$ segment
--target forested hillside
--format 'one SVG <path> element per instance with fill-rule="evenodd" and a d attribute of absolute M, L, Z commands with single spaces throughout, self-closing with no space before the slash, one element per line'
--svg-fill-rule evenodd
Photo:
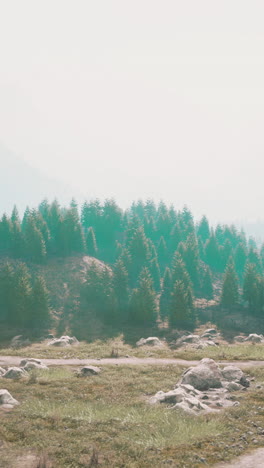
<path fill-rule="evenodd" d="M 205 216 L 196 224 L 187 206 L 177 212 L 173 206 L 168 207 L 162 201 L 157 207 L 151 200 L 134 202 L 128 211 L 122 211 L 113 200 L 85 202 L 79 209 L 73 199 L 69 208 L 61 207 L 56 200 L 51 203 L 44 199 L 37 209 L 26 208 L 22 220 L 15 206 L 10 216 L 4 213 L 0 222 L 0 320 L 7 325 L 45 329 L 49 327 L 52 314 L 57 308 L 54 292 L 50 295 L 41 272 L 47 264 L 51 267 L 60 259 L 88 256 L 103 262 L 90 261 L 85 273 L 75 285 L 74 297 L 67 301 L 67 314 L 71 314 L 81 322 L 89 317 L 95 317 L 107 324 L 150 326 L 160 320 L 172 328 L 193 328 L 196 323 L 195 298 L 215 299 L 223 310 L 232 310 L 241 306 L 246 315 L 262 317 L 264 304 L 264 246 L 258 250 L 253 239 L 247 239 L 243 231 L 239 232 L 234 226 L 219 225 L 213 230 Z M 67 283 L 58 283 L 57 288 L 68 288 Z M 221 291 L 215 288 L 216 279 L 221 285 Z M 61 295 L 66 294 L 65 290 L 57 292 Z"/>

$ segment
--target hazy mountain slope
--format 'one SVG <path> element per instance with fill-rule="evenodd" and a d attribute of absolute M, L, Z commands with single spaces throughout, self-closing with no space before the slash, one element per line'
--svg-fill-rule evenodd
<path fill-rule="evenodd" d="M 0 213 L 9 212 L 15 203 L 21 213 L 27 205 L 32 206 L 37 206 L 42 199 L 47 198 L 50 200 L 57 198 L 61 204 L 67 204 L 74 195 L 78 197 L 70 187 L 57 180 L 52 178 L 52 175 L 48 177 L 40 171 L 32 167 L 13 153 L 0 144 Z"/>

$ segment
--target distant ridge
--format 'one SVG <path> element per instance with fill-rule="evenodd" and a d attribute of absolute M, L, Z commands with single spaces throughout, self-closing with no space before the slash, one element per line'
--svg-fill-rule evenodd
<path fill-rule="evenodd" d="M 5 212 L 10 213 L 15 203 L 21 215 L 28 204 L 31 207 L 37 206 L 44 198 L 48 198 L 50 201 L 57 197 L 60 204 L 68 204 L 72 197 L 78 195 L 71 187 L 64 183 L 44 174 L 39 170 L 31 166 L 11 151 L 0 144 L 0 216 Z"/>

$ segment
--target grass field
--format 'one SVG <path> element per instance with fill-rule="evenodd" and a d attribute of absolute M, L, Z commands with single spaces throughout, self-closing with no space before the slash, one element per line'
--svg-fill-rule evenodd
<path fill-rule="evenodd" d="M 255 389 L 238 395 L 241 406 L 217 414 L 195 417 L 173 410 L 167 409 L 163 406 L 153 407 L 146 402 L 147 398 L 161 389 L 165 391 L 172 389 L 183 370 L 176 366 L 154 367 L 105 366 L 100 375 L 87 378 L 78 378 L 72 368 L 53 368 L 46 372 L 38 373 L 34 372 L 27 381 L 18 381 L 1 380 L 1 388 L 6 388 L 22 404 L 9 412 L 0 412 L 0 468 L 16 467 L 16 461 L 24 454 L 44 454 L 54 468 L 70 468 L 99 466 L 113 468 L 136 468 L 173 466 L 195 468 L 240 454 L 249 447 L 264 445 L 263 435 L 260 434 L 260 428 L 264 428 L 264 391 Z M 264 370 L 259 369 L 249 371 L 255 375 L 258 382 L 264 382 Z"/>
<path fill-rule="evenodd" d="M 75 346 L 64 348 L 56 348 L 51 346 L 47 346 L 47 343 L 35 343 L 28 347 L 18 349 L 6 348 L 0 349 L 0 355 L 7 356 L 5 355 L 22 356 L 40 358 L 78 358 L 82 359 L 95 358 L 108 358 L 115 354 L 119 357 L 132 356 L 141 358 L 145 357 L 168 358 L 178 358 L 190 360 L 201 359 L 204 357 L 208 357 L 219 360 L 264 360 L 264 344 L 221 344 L 215 347 L 208 347 L 202 350 L 183 349 L 173 349 L 166 344 L 161 347 L 142 346 L 138 348 L 125 343 L 121 335 L 107 340 L 97 340 L 90 343 L 81 342 L 79 346 Z"/>

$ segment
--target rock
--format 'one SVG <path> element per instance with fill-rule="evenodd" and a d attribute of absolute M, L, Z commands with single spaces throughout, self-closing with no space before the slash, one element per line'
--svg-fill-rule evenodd
<path fill-rule="evenodd" d="M 0 377 L 7 371 L 1 367 L 0 368 Z"/>
<path fill-rule="evenodd" d="M 182 383 L 190 384 L 195 388 L 199 390 L 206 390 L 210 388 L 218 388 L 222 386 L 221 379 L 222 377 L 221 372 L 217 364 L 211 359 L 205 358 L 194 368 L 193 367 L 189 368 L 182 378 Z"/>
<path fill-rule="evenodd" d="M 207 333 L 213 335 L 217 335 L 218 333 L 218 331 L 216 329 L 212 328 L 205 330 L 204 334 L 205 333 Z"/>
<path fill-rule="evenodd" d="M 235 366 L 231 365 L 224 367 L 223 371 L 222 369 L 222 374 L 225 380 L 232 381 L 239 382 L 240 380 L 243 376 L 244 375 L 241 369 Z"/>
<path fill-rule="evenodd" d="M 67 347 L 73 345 L 78 345 L 79 343 L 79 342 L 75 337 L 65 336 L 61 336 L 60 338 L 56 339 L 56 338 L 48 342 L 48 346 L 63 347 Z"/>
<path fill-rule="evenodd" d="M 0 407 L 5 408 L 14 408 L 12 407 L 19 404 L 19 402 L 13 398 L 9 392 L 5 389 L 0 389 Z"/>
<path fill-rule="evenodd" d="M 5 378 L 17 380 L 24 378 L 28 376 L 28 374 L 24 369 L 17 367 L 12 367 L 8 369 L 2 377 Z"/>
<path fill-rule="evenodd" d="M 32 362 L 36 363 L 37 364 L 42 364 L 41 360 L 33 358 L 24 358 L 26 359 L 22 359 L 20 363 L 20 367 L 24 367 L 27 363 Z"/>
<path fill-rule="evenodd" d="M 244 341 L 246 342 L 259 343 L 263 341 L 263 335 L 253 334 L 251 334 L 247 337 L 246 337 Z"/>
<path fill-rule="evenodd" d="M 31 344 L 30 340 L 23 338 L 23 336 L 21 335 L 17 335 L 19 336 L 16 336 L 11 340 L 10 347 L 15 348 L 19 348 L 24 347 L 32 345 Z"/>
<path fill-rule="evenodd" d="M 141 338 L 136 344 L 136 346 L 140 347 L 141 346 L 147 345 L 156 346 L 161 346 L 164 344 L 156 337 L 149 337 L 145 339 L 143 338 Z"/>
<path fill-rule="evenodd" d="M 245 338 L 244 336 L 238 335 L 240 336 L 235 336 L 234 339 L 234 341 L 238 342 L 242 342 L 240 343 L 244 342 Z"/>
<path fill-rule="evenodd" d="M 86 377 L 86 376 L 97 375 L 101 372 L 101 369 L 99 367 L 93 366 L 86 366 L 82 368 L 80 372 L 80 375 Z"/>
<path fill-rule="evenodd" d="M 24 367 L 23 366 L 24 370 L 29 371 L 34 369 L 47 370 L 48 370 L 48 367 L 42 363 L 39 364 L 35 362 L 27 362 L 27 363 Z"/>
<path fill-rule="evenodd" d="M 226 388 L 228 391 L 229 392 L 239 391 L 242 390 L 243 386 L 238 383 L 234 382 L 228 382 L 226 386 Z"/>
<path fill-rule="evenodd" d="M 180 338 L 176 341 L 176 346 L 181 346 L 186 343 L 200 343 L 200 339 L 199 335 L 195 335 L 189 334 L 191 335 L 185 335 Z"/>

